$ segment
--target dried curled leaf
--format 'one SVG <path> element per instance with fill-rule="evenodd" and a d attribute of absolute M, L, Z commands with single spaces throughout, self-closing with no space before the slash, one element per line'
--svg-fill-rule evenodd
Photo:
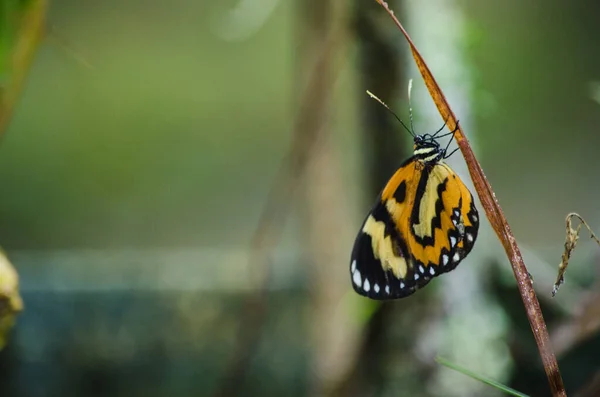
<path fill-rule="evenodd" d="M 15 322 L 16 315 L 23 310 L 23 302 L 19 293 L 19 279 L 16 271 L 8 259 L 4 252 L 0 249 L 0 350 L 6 345 L 8 332 L 11 329 Z"/>
<path fill-rule="evenodd" d="M 560 287 L 564 282 L 564 275 L 566 271 L 570 257 L 576 246 L 579 238 L 581 227 L 584 226 L 588 229 L 591 238 L 594 239 L 600 246 L 600 241 L 596 236 L 590 227 L 582 217 L 576 213 L 569 213 L 566 218 L 566 232 L 565 247 L 559 267 L 557 279 L 553 287 L 552 296 L 554 297 Z M 573 218 L 577 218 L 580 222 L 575 230 L 572 226 Z"/>

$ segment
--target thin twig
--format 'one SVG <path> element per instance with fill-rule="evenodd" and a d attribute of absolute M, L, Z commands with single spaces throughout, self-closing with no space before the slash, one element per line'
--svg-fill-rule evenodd
<path fill-rule="evenodd" d="M 566 396 L 566 394 L 556 358 L 551 345 L 546 325 L 528 272 L 514 237 L 494 193 L 461 128 L 444 95 L 428 67 L 408 34 L 386 2 L 379 0 L 375 0 L 387 11 L 403 34 L 410 46 L 413 57 L 429 91 L 443 119 L 448 121 L 446 125 L 451 131 L 456 129 L 455 139 L 464 157 L 476 190 L 489 221 L 504 247 L 513 269 L 517 284 L 535 340 L 547 375 L 553 396 Z"/>
<path fill-rule="evenodd" d="M 566 218 L 566 232 L 565 247 L 559 267 L 557 279 L 553 287 L 552 296 L 554 297 L 560 287 L 564 282 L 564 276 L 572 253 L 576 247 L 582 225 L 586 227 L 590 234 L 590 238 L 594 239 L 598 245 L 600 245 L 600 241 L 596 236 L 589 225 L 586 222 L 578 213 L 569 213 Z M 575 230 L 572 227 L 572 220 L 574 217 L 579 219 L 580 223 Z"/>
<path fill-rule="evenodd" d="M 71 57 L 82 66 L 91 70 L 95 67 L 83 56 L 81 52 L 75 49 L 72 43 L 58 32 L 54 25 L 48 25 L 46 28 L 46 35 L 45 37 L 47 41 L 52 41 L 60 47 L 65 53 Z"/>

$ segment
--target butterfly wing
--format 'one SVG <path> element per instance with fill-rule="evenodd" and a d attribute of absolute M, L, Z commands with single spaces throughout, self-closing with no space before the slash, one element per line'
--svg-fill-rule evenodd
<path fill-rule="evenodd" d="M 353 287 L 357 293 L 378 300 L 397 299 L 410 295 L 428 283 L 433 277 L 454 269 L 473 247 L 478 232 L 478 216 L 471 193 L 457 175 L 445 163 L 426 164 L 421 161 L 411 159 L 396 172 L 381 193 L 377 202 L 366 218 L 356 239 L 351 259 L 350 269 Z"/>
<path fill-rule="evenodd" d="M 408 227 L 401 227 L 399 222 L 409 217 L 419 180 L 420 172 L 416 167 L 416 162 L 410 160 L 397 170 L 380 194 L 377 201 L 367 216 L 356 238 L 352 254 L 350 267 L 352 283 L 355 291 L 361 295 L 378 300 L 402 298 L 413 293 L 416 288 L 416 284 L 413 275 L 413 265 L 406 237 L 403 233 Z"/>

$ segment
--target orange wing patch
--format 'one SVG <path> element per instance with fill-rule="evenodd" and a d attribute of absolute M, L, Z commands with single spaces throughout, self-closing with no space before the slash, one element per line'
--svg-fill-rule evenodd
<path fill-rule="evenodd" d="M 417 263 L 427 268 L 433 266 L 437 269 L 429 269 L 429 274 L 436 275 L 438 271 L 445 272 L 451 270 L 466 256 L 472 247 L 477 231 L 473 223 L 473 216 L 477 218 L 472 195 L 456 173 L 446 164 L 439 162 L 431 167 L 427 180 L 421 180 L 413 208 L 413 212 L 410 217 L 404 216 L 405 234 L 413 257 Z"/>

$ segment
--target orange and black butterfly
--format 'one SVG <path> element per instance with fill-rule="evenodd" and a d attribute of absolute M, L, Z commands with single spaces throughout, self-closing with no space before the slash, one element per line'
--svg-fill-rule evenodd
<path fill-rule="evenodd" d="M 380 194 L 374 206 L 368 214 L 356 238 L 350 261 L 350 272 L 353 288 L 359 294 L 375 300 L 399 299 L 408 296 L 427 284 L 432 278 L 452 270 L 469 254 L 476 240 L 479 226 L 479 216 L 471 193 L 459 177 L 444 161 L 454 152 L 446 154 L 455 131 L 440 135 L 444 127 L 433 134 L 417 135 L 398 119 L 414 139 L 413 156 L 404 162 L 391 178 Z M 438 139 L 449 135 L 453 135 L 445 148 L 440 146 Z M 381 100 L 369 93 L 375 99 L 389 109 Z"/>

